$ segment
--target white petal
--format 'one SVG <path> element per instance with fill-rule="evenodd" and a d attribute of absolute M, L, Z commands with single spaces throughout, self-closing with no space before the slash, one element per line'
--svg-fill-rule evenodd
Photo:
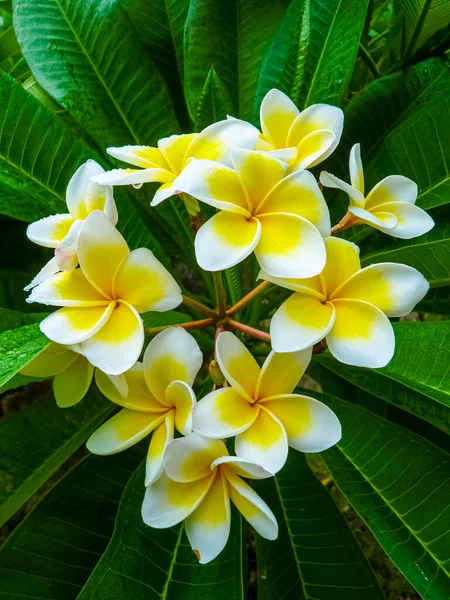
<path fill-rule="evenodd" d="M 262 408 L 259 413 L 257 418 L 248 429 L 238 435 L 235 440 L 235 449 L 237 456 L 245 459 L 260 465 L 270 473 L 275 474 L 282 468 L 286 461 L 288 454 L 288 445 L 287 436 L 283 426 L 276 416 Z"/>
<path fill-rule="evenodd" d="M 312 347 L 300 351 L 288 353 L 277 353 L 272 351 L 266 359 L 262 367 L 257 386 L 256 395 L 259 398 L 265 398 L 276 395 L 283 394 L 290 394 L 298 384 L 300 380 L 307 368 L 311 360 L 312 352 Z"/>
<path fill-rule="evenodd" d="M 188 516 L 185 523 L 186 533 L 190 544 L 200 563 L 205 564 L 216 558 L 225 547 L 229 536 L 231 520 L 230 502 L 227 483 L 222 474 L 218 472 L 207 494 L 195 511 Z"/>
<path fill-rule="evenodd" d="M 393 214 L 397 220 L 396 227 L 386 230 L 382 227 L 379 227 L 380 230 L 394 237 L 402 239 L 409 239 L 423 235 L 432 229 L 435 223 L 429 214 L 417 206 L 404 202 L 393 202 L 377 206 L 377 212 L 374 213 L 374 216 L 379 216 L 379 211 L 386 211 Z"/>
<path fill-rule="evenodd" d="M 420 300 L 425 296 L 429 289 L 429 284 L 420 272 L 409 266 L 396 263 L 381 263 L 368 266 L 350 277 L 347 281 L 334 292 L 333 298 L 345 298 L 365 301 L 377 307 L 390 317 L 400 317 L 409 314 Z"/>
<path fill-rule="evenodd" d="M 159 424 L 165 420 L 165 413 L 151 413 L 134 411 L 127 409 L 123 409 L 116 414 L 97 429 L 89 438 L 86 445 L 89 451 L 95 454 L 104 455 L 111 455 L 126 449 L 137 443 L 154 430 Z"/>
<path fill-rule="evenodd" d="M 369 224 L 378 229 L 381 229 L 386 232 L 393 230 L 397 227 L 398 221 L 394 214 L 390 212 L 380 212 L 374 213 L 362 208 L 349 206 L 348 212 L 352 214 L 360 220 Z"/>
<path fill-rule="evenodd" d="M 240 433 L 246 429 L 254 422 L 258 415 L 259 411 L 258 405 L 250 403 L 233 388 L 228 387 L 215 390 L 207 395 L 197 403 L 194 415 L 194 430 L 205 437 L 218 439 L 232 437 Z"/>
<path fill-rule="evenodd" d="M 266 470 L 258 464 L 257 464 L 252 461 L 235 456 L 224 456 L 217 459 L 213 462 L 213 466 L 226 465 L 236 474 L 241 477 L 252 479 L 264 479 L 273 476 L 273 474 Z"/>
<path fill-rule="evenodd" d="M 59 268 L 55 257 L 53 257 L 39 272 L 33 279 L 24 289 L 24 291 L 29 291 L 47 279 L 59 272 Z"/>
<path fill-rule="evenodd" d="M 41 331 L 51 340 L 59 344 L 68 345 L 77 344 L 82 342 L 92 336 L 102 328 L 111 317 L 114 310 L 114 301 L 107 306 L 89 307 L 64 307 L 51 314 L 42 321 L 40 325 Z"/>
<path fill-rule="evenodd" d="M 232 501 L 242 515 L 254 528 L 259 534 L 266 539 L 273 540 L 278 537 L 278 525 L 274 515 L 268 506 L 249 485 L 234 473 L 228 470 L 226 476 L 229 486 L 229 492 Z"/>
<path fill-rule="evenodd" d="M 76 220 L 73 224 L 65 238 L 55 250 L 55 258 L 60 271 L 69 271 L 75 269 L 78 265 L 78 258 L 77 254 L 79 234 L 84 221 Z"/>
<path fill-rule="evenodd" d="M 261 223 L 255 218 L 248 220 L 243 216 L 226 212 L 220 212 L 203 224 L 197 233 L 195 240 L 195 250 L 197 262 L 203 270 L 216 272 L 229 268 L 241 262 L 251 254 L 260 241 L 261 233 Z"/>
<path fill-rule="evenodd" d="M 164 470 L 163 458 L 164 452 L 168 445 L 173 440 L 174 430 L 174 411 L 169 411 L 166 416 L 165 420 L 153 431 L 148 450 L 146 462 L 145 483 L 145 487 L 146 487 L 152 484 L 160 477 Z"/>
<path fill-rule="evenodd" d="M 308 171 L 296 171 L 283 179 L 272 189 L 258 208 L 258 213 L 289 213 L 302 217 L 314 225 L 324 237 L 330 236 L 330 216 L 327 204 L 313 175 Z"/>
<path fill-rule="evenodd" d="M 213 462 L 218 458 L 228 454 L 225 444 L 220 440 L 214 440 L 206 438 L 196 433 L 191 434 L 191 435 L 174 440 L 168 445 L 164 454 L 164 467 L 169 477 L 178 482 L 190 482 L 198 480 L 208 476 L 212 471 Z"/>
<path fill-rule="evenodd" d="M 320 131 L 332 133 L 331 143 L 324 144 L 322 152 L 307 166 L 312 167 L 318 164 L 330 156 L 339 143 L 342 134 L 344 122 L 344 116 L 343 112 L 340 108 L 326 104 L 314 104 L 304 109 L 295 120 L 289 133 L 287 145 L 294 145 L 301 148 L 302 143 L 307 137 Z"/>
<path fill-rule="evenodd" d="M 52 248 L 56 248 L 61 242 L 67 234 L 73 223 L 73 220 L 70 214 L 58 214 L 41 219 L 29 225 L 26 233 L 28 238 L 33 242 L 41 246 Z"/>
<path fill-rule="evenodd" d="M 148 168 L 144 169 L 115 169 L 105 172 L 104 174 L 95 176 L 92 180 L 96 183 L 106 186 L 123 185 L 137 185 L 152 182 L 159 182 L 164 183 L 172 181 L 174 177 L 171 173 L 163 169 L 157 168 Z"/>
<path fill-rule="evenodd" d="M 174 407 L 175 413 L 175 427 L 182 435 L 186 436 L 192 433 L 193 429 L 193 414 L 196 404 L 196 398 L 194 392 L 190 386 L 183 381 L 174 381 L 166 388 L 165 397 L 167 404 Z"/>
<path fill-rule="evenodd" d="M 320 172 L 320 182 L 323 186 L 331 188 L 340 189 L 346 193 L 347 193 L 350 198 L 350 202 L 352 206 L 363 208 L 365 204 L 365 200 L 364 196 L 360 191 L 332 174 L 325 171 Z"/>
<path fill-rule="evenodd" d="M 236 173 L 233 169 L 213 161 L 196 159 L 190 161 L 181 173 L 172 184 L 177 193 L 182 192 L 190 194 L 199 200 L 218 209 L 243 215 L 249 217 L 248 203 L 243 189 Z"/>
<path fill-rule="evenodd" d="M 380 204 L 384 204 L 390 202 L 404 202 L 414 204 L 417 198 L 418 190 L 417 184 L 409 178 L 399 175 L 392 175 L 385 178 L 375 185 L 367 196 L 366 201 L 366 208 L 371 210 Z"/>
<path fill-rule="evenodd" d="M 101 211 L 93 211 L 83 223 L 79 236 L 78 245 L 78 255 L 80 266 L 85 276 L 98 291 L 109 298 L 112 298 L 113 280 L 119 265 L 130 253 L 128 246 L 124 238 Z"/>
<path fill-rule="evenodd" d="M 113 291 L 114 297 L 122 299 L 129 303 L 141 314 L 151 310 L 161 312 L 173 309 L 182 303 L 181 289 L 167 269 L 160 263 L 148 248 L 140 248 L 132 251 L 120 264 L 114 276 Z"/>
<path fill-rule="evenodd" d="M 238 119 L 229 119 L 220 121 L 209 126 L 199 133 L 189 147 L 186 155 L 186 159 L 192 158 L 201 159 L 207 159 L 231 165 L 231 161 L 229 153 L 230 148 L 242 148 L 252 150 L 254 147 L 259 135 L 258 129 L 249 123 Z"/>
<path fill-rule="evenodd" d="M 139 315 L 131 305 L 121 302 L 114 309 L 107 323 L 82 343 L 82 349 L 85 356 L 92 364 L 108 374 L 115 375 L 125 372 L 135 364 L 141 354 L 144 343 L 144 330 L 142 321 Z"/>
<path fill-rule="evenodd" d="M 349 166 L 351 183 L 352 187 L 364 194 L 364 176 L 362 162 L 361 157 L 360 144 L 358 143 L 351 148 L 349 162 Z"/>
<path fill-rule="evenodd" d="M 181 327 L 174 327 L 165 330 L 155 336 L 146 349 L 143 360 L 144 376 L 149 389 L 160 402 L 166 405 L 166 390 L 173 381 L 182 381 L 191 387 L 203 363 L 203 355 L 195 339 Z"/>
<path fill-rule="evenodd" d="M 317 228 L 305 219 L 297 215 L 284 213 L 271 213 L 257 216 L 261 224 L 261 238 L 255 249 L 255 254 L 262 269 L 275 277 L 294 278 L 307 278 L 317 275 L 323 270 L 326 260 L 326 252 L 323 239 Z"/>
<path fill-rule="evenodd" d="M 335 312 L 333 304 L 329 302 L 323 303 L 318 298 L 299 293 L 295 293 L 286 300 L 276 312 L 272 318 L 270 328 L 273 349 L 277 352 L 293 352 L 306 349 L 323 339 L 333 326 L 335 318 Z"/>
<path fill-rule="evenodd" d="M 142 507 L 142 517 L 145 524 L 158 529 L 172 527 L 187 518 L 200 504 L 205 497 L 210 487 L 214 480 L 214 474 L 197 481 L 186 483 L 181 483 L 168 478 L 167 473 L 163 473 L 156 482 L 146 488 L 145 495 Z"/>
<path fill-rule="evenodd" d="M 237 390 L 241 395 L 251 401 L 256 397 L 256 390 L 258 379 L 260 372 L 260 367 L 253 356 L 243 343 L 231 332 L 226 331 L 219 334 L 216 343 L 216 348 L 217 360 L 221 370 L 225 378 L 231 386 Z"/>
<path fill-rule="evenodd" d="M 330 351 L 337 360 L 349 365 L 373 368 L 380 368 L 386 366 L 393 356 L 395 347 L 395 339 L 391 323 L 381 310 L 370 304 L 359 300 L 337 299 L 333 301 L 335 306 L 336 314 L 335 322 L 326 339 Z"/>
<path fill-rule="evenodd" d="M 308 453 L 324 451 L 334 445 L 341 439 L 342 431 L 340 423 L 333 411 L 320 401 L 306 396 L 293 394 L 278 396 L 263 402 L 263 406 L 279 419 L 287 433 L 289 445 L 297 450 Z"/>
<path fill-rule="evenodd" d="M 260 114 L 261 127 L 265 138 L 276 148 L 285 148 L 287 145 L 287 139 L 289 131 L 295 119 L 299 114 L 299 110 L 286 94 L 276 89 L 272 89 L 266 95 L 261 103 Z"/>

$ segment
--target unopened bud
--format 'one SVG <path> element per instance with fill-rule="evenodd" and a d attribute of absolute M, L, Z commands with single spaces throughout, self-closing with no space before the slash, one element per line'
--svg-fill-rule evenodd
<path fill-rule="evenodd" d="M 224 377 L 217 362 L 213 359 L 209 364 L 209 373 L 213 382 L 216 386 L 222 387 L 224 383 Z"/>

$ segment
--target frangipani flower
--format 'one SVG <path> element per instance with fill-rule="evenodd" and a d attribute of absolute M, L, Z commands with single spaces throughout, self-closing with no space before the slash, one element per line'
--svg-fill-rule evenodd
<path fill-rule="evenodd" d="M 327 104 L 318 104 L 312 105 L 300 112 L 287 95 L 276 89 L 272 89 L 266 95 L 261 104 L 260 115 L 262 134 L 257 143 L 255 149 L 272 152 L 277 157 L 288 162 L 291 171 L 311 168 L 324 160 L 332 153 L 339 143 L 343 128 L 343 113 L 341 109 Z"/>
<path fill-rule="evenodd" d="M 229 147 L 240 147 L 253 149 L 259 133 L 255 127 L 243 121 L 236 119 L 231 119 L 218 122 L 211 125 L 198 134 L 173 135 L 158 141 L 158 147 L 136 146 L 127 146 L 116 148 L 108 148 L 107 152 L 113 157 L 140 168 L 136 169 L 116 169 L 93 178 L 95 182 L 106 185 L 139 185 L 149 182 L 157 182 L 162 183 L 150 204 L 155 206 L 169 197 L 179 192 L 171 185 L 175 179 L 183 170 L 191 159 L 200 158 L 229 163 Z"/>
<path fill-rule="evenodd" d="M 335 358 L 344 363 L 356 366 L 378 368 L 385 366 L 392 358 L 395 346 L 393 329 L 387 317 L 399 317 L 408 314 L 427 292 L 430 284 L 415 268 L 397 263 L 378 263 L 361 269 L 358 246 L 342 239 L 331 237 L 325 240 L 327 251 L 327 265 L 318 277 L 306 279 L 290 279 L 274 278 L 262 271 L 259 277 L 296 292 L 282 304 L 273 317 L 270 329 L 273 349 L 279 352 L 292 352 L 307 348 L 325 338 L 329 349 Z"/>
<path fill-rule="evenodd" d="M 417 199 L 418 189 L 417 184 L 409 178 L 398 175 L 388 176 L 375 185 L 365 198 L 364 191 L 364 177 L 359 144 L 355 144 L 351 149 L 349 162 L 351 186 L 332 174 L 325 172 L 320 173 L 320 181 L 324 186 L 343 190 L 348 194 L 350 201 L 348 212 L 345 218 L 349 224 L 365 223 L 391 236 L 403 239 L 410 239 L 421 235 L 429 231 L 434 225 L 433 219 L 422 209 L 415 205 Z"/>
<path fill-rule="evenodd" d="M 338 442 L 341 436 L 341 426 L 335 414 L 325 404 L 306 396 L 292 393 L 310 362 L 311 348 L 298 352 L 282 354 L 271 352 L 261 368 L 251 354 L 232 332 L 223 332 L 218 336 L 216 350 L 218 362 L 225 378 L 231 386 L 213 391 L 198 403 L 194 419 L 194 430 L 204 436 L 214 438 L 225 438 L 236 436 L 235 449 L 238 456 L 257 463 L 273 474 L 278 472 L 286 462 L 289 446 L 303 452 L 317 452 L 325 450 Z"/>
<path fill-rule="evenodd" d="M 325 250 L 322 237 L 330 234 L 330 221 L 328 209 L 317 183 L 312 174 L 306 171 L 298 171 L 286 177 L 287 164 L 265 153 L 235 148 L 231 153 L 235 170 L 210 160 L 192 160 L 173 184 L 177 189 L 221 210 L 200 228 L 195 238 L 195 249 L 197 261 L 202 268 L 209 271 L 220 271 L 243 261 L 253 250 L 262 268 L 275 276 L 296 277 L 308 277 L 319 273 L 325 265 Z"/>
<path fill-rule="evenodd" d="M 83 399 L 90 386 L 94 372 L 94 368 L 80 352 L 77 346 L 67 347 L 52 342 L 28 364 L 19 372 L 25 376 L 46 378 L 53 377 L 53 390 L 56 402 L 59 407 L 64 408 L 73 406 Z"/>
<path fill-rule="evenodd" d="M 200 563 L 205 564 L 216 558 L 226 545 L 229 536 L 231 516 L 230 512 L 230 499 L 243 516 L 263 538 L 274 540 L 278 535 L 278 526 L 274 515 L 267 505 L 241 477 L 260 479 L 270 477 L 271 474 L 258 465 L 240 458 L 229 456 L 225 445 L 222 441 L 207 439 L 195 433 L 187 437 L 174 440 L 168 446 L 164 454 L 164 472 L 157 482 L 147 488 L 142 508 L 142 516 L 145 523 L 153 528 L 166 528 L 171 527 L 185 520 L 185 529 L 190 543 Z"/>
<path fill-rule="evenodd" d="M 153 432 L 147 456 L 145 482 L 146 486 L 157 480 L 163 471 L 162 457 L 167 444 L 174 438 L 174 428 L 185 436 L 192 432 L 192 412 L 196 402 L 195 396 L 191 387 L 203 361 L 202 353 L 195 339 L 183 329 L 178 327 L 165 330 L 156 336 L 149 344 L 144 355 L 143 364 L 138 362 L 124 374 L 110 377 L 98 370 L 96 374 L 96 381 L 100 390 L 108 399 L 124 408 L 99 428 L 88 440 L 87 447 L 92 453 L 104 455 L 114 454 L 130 447 Z"/>
<path fill-rule="evenodd" d="M 171 275 L 154 256 L 150 250 L 143 248 L 130 251 L 124 239 L 102 212 L 94 211 L 85 220 L 79 234 L 78 249 L 80 268 L 55 274 L 34 288 L 27 301 L 62 307 L 41 322 L 40 329 L 50 340 L 63 345 L 80 344 L 80 350 L 90 363 L 108 374 L 119 374 L 129 369 L 138 359 L 144 345 L 144 329 L 140 314 L 151 310 L 161 312 L 176 308 L 182 301 L 180 288 Z"/>
<path fill-rule="evenodd" d="M 44 218 L 29 225 L 27 229 L 27 237 L 35 243 L 42 246 L 55 249 L 55 255 L 25 289 L 26 292 L 59 271 L 74 270 L 78 264 L 77 251 L 79 233 L 84 220 L 95 210 L 100 210 L 106 215 L 113 225 L 117 225 L 118 215 L 111 187 L 97 184 L 91 181 L 91 177 L 104 173 L 104 169 L 93 160 L 89 160 L 78 168 L 70 180 L 66 192 L 66 200 L 69 214 L 59 214 Z"/>

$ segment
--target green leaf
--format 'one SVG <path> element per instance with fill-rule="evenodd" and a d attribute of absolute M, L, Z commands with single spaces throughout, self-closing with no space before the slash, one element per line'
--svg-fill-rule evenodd
<path fill-rule="evenodd" d="M 51 342 L 40 332 L 39 324 L 32 324 L 12 330 L 5 331 L 0 334 L 0 386 L 2 386 L 25 366 Z"/>
<path fill-rule="evenodd" d="M 70 409 L 62 409 L 57 406 L 54 398 L 50 397 L 32 404 L 22 411 L 14 414 L 0 422 L 0 525 L 6 522 L 84 442 L 88 437 L 114 409 L 114 405 L 99 394 L 91 391 L 82 402 Z"/>
<path fill-rule="evenodd" d="M 254 487 L 273 509 L 280 528 L 278 540 L 271 542 L 257 536 L 258 596 L 259 600 L 277 600 L 281 598 L 289 600 L 306 599 L 363 600 L 379 600 L 385 598 L 367 560 L 359 547 L 343 517 L 324 487 L 312 474 L 302 454 L 291 449 L 288 462 L 275 477 L 253 483 Z"/>
<path fill-rule="evenodd" d="M 443 58 L 433 58 L 408 69 L 379 79 L 371 83 L 352 99 L 345 111 L 345 130 L 338 148 L 326 163 L 326 170 L 349 182 L 349 152 L 354 143 L 360 142 L 365 176 L 366 192 L 383 178 L 392 174 L 401 174 L 415 180 L 419 187 L 418 205 L 425 209 L 436 207 L 449 202 L 448 148 L 441 135 L 450 125 L 449 110 L 444 101 L 450 92 L 449 61 Z M 327 189 L 325 194 L 330 204 L 333 223 L 343 218 L 348 206 L 348 195 Z M 350 237 L 361 228 L 348 230 Z"/>
<path fill-rule="evenodd" d="M 447 351 L 450 346 L 450 321 L 434 322 L 417 322 L 394 323 L 396 343 L 396 351 L 394 357 L 386 367 L 374 370 L 386 378 L 395 380 L 440 403 L 450 407 L 450 371 L 448 361 Z M 352 369 L 358 373 L 372 372 L 369 370 Z"/>
<path fill-rule="evenodd" d="M 195 130 L 199 131 L 213 123 L 221 120 L 226 119 L 227 115 L 233 113 L 233 104 L 228 92 L 219 77 L 214 67 L 212 66 L 205 81 L 198 103 L 195 119 Z"/>
<path fill-rule="evenodd" d="M 378 248 L 372 252 L 363 256 L 361 263 L 363 267 L 373 263 L 388 262 L 404 263 L 417 269 L 424 275 L 432 287 L 440 287 L 450 284 L 450 214 L 445 213 L 435 218 L 436 225 L 430 232 L 417 238 L 406 240 L 393 239 L 387 240 L 380 235 L 378 239 Z"/>
<path fill-rule="evenodd" d="M 186 100 L 190 114 L 194 120 L 207 77 L 212 66 L 231 97 L 234 115 L 246 119 L 252 116 L 256 84 L 263 56 L 282 16 L 283 10 L 279 0 L 231 0 L 227 2 L 218 2 L 214 0 L 191 0 L 185 31 L 185 75 L 184 79 Z"/>
<path fill-rule="evenodd" d="M 450 373 L 447 352 L 450 342 L 450 321 L 438 322 L 407 322 L 394 324 L 396 343 L 396 351 L 394 357 L 387 366 L 381 369 L 364 369 L 352 367 L 343 364 L 326 354 L 315 357 L 315 361 L 360 388 L 428 422 L 445 432 L 450 434 Z"/>
<path fill-rule="evenodd" d="M 16 329 L 28 325 L 39 322 L 46 316 L 45 313 L 25 313 L 5 308 L 0 308 L 0 333 L 10 330 Z"/>
<path fill-rule="evenodd" d="M 182 88 L 183 72 L 183 50 L 184 28 L 189 6 L 189 0 L 120 0 L 120 4 L 127 13 L 137 31 L 140 39 L 145 46 L 151 58 L 159 69 L 167 84 L 179 116 L 183 120 L 183 124 L 188 127 L 186 107 Z"/>
<path fill-rule="evenodd" d="M 23 54 L 40 85 L 63 106 L 92 137 L 101 148 L 129 144 L 154 144 L 159 138 L 177 132 L 179 128 L 170 97 L 163 79 L 144 51 L 127 16 L 117 1 L 103 2 L 99 0 L 45 0 L 37 4 L 32 0 L 14 0 L 14 19 L 17 35 Z"/>
<path fill-rule="evenodd" d="M 71 177 L 77 168 L 89 158 L 96 158 L 94 152 L 78 137 L 73 134 L 54 113 L 50 111 L 9 76 L 0 72 L 0 118 L 2 125 L 0 132 L 0 213 L 29 222 L 52 214 L 67 212 L 65 197 L 66 188 Z M 122 190 L 115 189 L 115 195 L 120 215 L 119 228 L 132 248 L 143 246 L 151 248 L 159 260 L 165 261 L 165 254 L 153 233 L 154 226 L 149 218 L 142 219 L 142 209 L 137 200 Z M 42 250 L 26 241 L 24 224 L 21 236 L 18 230 L 20 225 L 5 222 L 1 225 L 9 241 L 7 251 L 9 256 L 22 256 L 25 242 L 28 254 L 33 246 L 34 257 L 26 264 L 27 268 L 43 255 Z M 6 262 L 5 287 L 11 288 L 10 296 L 18 297 L 19 291 L 14 281 L 9 282 L 9 268 L 18 261 L 15 257 L 11 262 Z M 22 288 L 32 279 L 24 271 L 19 277 Z M 6 295 L 2 285 L 0 297 Z M 15 240 L 9 230 L 14 231 Z M 19 306 L 12 304 L 11 309 Z"/>
<path fill-rule="evenodd" d="M 408 45 L 405 55 L 405 59 L 409 59 L 414 53 L 418 49 L 441 28 L 446 28 L 450 20 L 450 5 L 447 0 L 398 0 L 404 12 L 406 25 L 406 38 Z"/>
<path fill-rule="evenodd" d="M 66 600 L 75 599 L 105 550 L 113 531 L 115 518 L 120 498 L 126 484 L 142 457 L 142 447 L 136 447 L 126 452 L 107 457 L 91 455 L 78 464 L 53 488 L 27 517 L 10 535 L 0 550 L 0 595 L 4 600 L 21 596 L 25 598 L 60 598 Z"/>
<path fill-rule="evenodd" d="M 448 504 L 448 496 L 450 492 L 450 456 L 421 437 L 363 409 L 339 399 L 326 396 L 324 400 L 337 414 L 343 426 L 343 436 L 338 445 L 322 454 L 338 486 L 369 527 L 387 554 L 403 574 L 417 590 L 424 600 L 446 600 L 450 594 L 450 583 L 448 561 L 448 543 L 450 532 L 450 510 Z"/>
<path fill-rule="evenodd" d="M 68 131 L 60 120 L 20 86 L 16 81 L 4 73 L 0 73 L 0 120 L 2 124 L 0 131 L 0 213 L 29 222 L 51 214 L 65 212 L 64 194 L 70 177 L 80 164 L 89 157 L 86 147 Z"/>
<path fill-rule="evenodd" d="M 127 597 L 136 600 L 148 600 L 159 598 L 166 600 L 195 600 L 199 598 L 219 600 L 244 600 L 242 553 L 244 547 L 240 519 L 237 514 L 232 514 L 232 527 L 227 547 L 216 560 L 206 566 L 199 565 L 189 545 L 182 526 L 169 529 L 152 529 L 143 524 L 141 513 L 141 507 L 144 495 L 144 469 L 142 465 L 134 474 L 127 485 L 120 502 L 114 533 L 108 548 L 79 596 L 79 600 L 122 600 Z"/>
<path fill-rule="evenodd" d="M 367 0 L 351 3 L 344 0 L 293 0 L 275 37 L 264 59 L 256 95 L 255 118 L 262 98 L 271 88 L 275 87 L 287 93 L 300 109 L 315 103 L 324 103 L 339 104 L 346 92 L 356 60 L 359 43 L 364 24 L 368 4 Z"/>
<path fill-rule="evenodd" d="M 441 314 L 445 315 L 450 314 L 450 287 L 443 287 L 441 288 L 436 288 L 430 291 L 424 299 L 417 306 L 417 310 L 421 311 Z"/>
<path fill-rule="evenodd" d="M 151 312 L 145 313 L 141 315 L 144 323 L 144 327 L 155 327 L 167 325 L 175 325 L 187 322 L 191 320 L 189 316 L 183 313 L 174 310 L 161 313 L 155 312 Z"/>

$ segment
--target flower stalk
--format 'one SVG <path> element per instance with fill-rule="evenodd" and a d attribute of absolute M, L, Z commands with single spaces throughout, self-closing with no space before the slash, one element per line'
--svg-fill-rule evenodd
<path fill-rule="evenodd" d="M 264 281 L 260 284 L 240 300 L 226 312 L 228 316 L 232 316 L 238 312 L 242 308 L 255 298 L 256 296 L 268 288 L 272 284 L 268 281 Z"/>

